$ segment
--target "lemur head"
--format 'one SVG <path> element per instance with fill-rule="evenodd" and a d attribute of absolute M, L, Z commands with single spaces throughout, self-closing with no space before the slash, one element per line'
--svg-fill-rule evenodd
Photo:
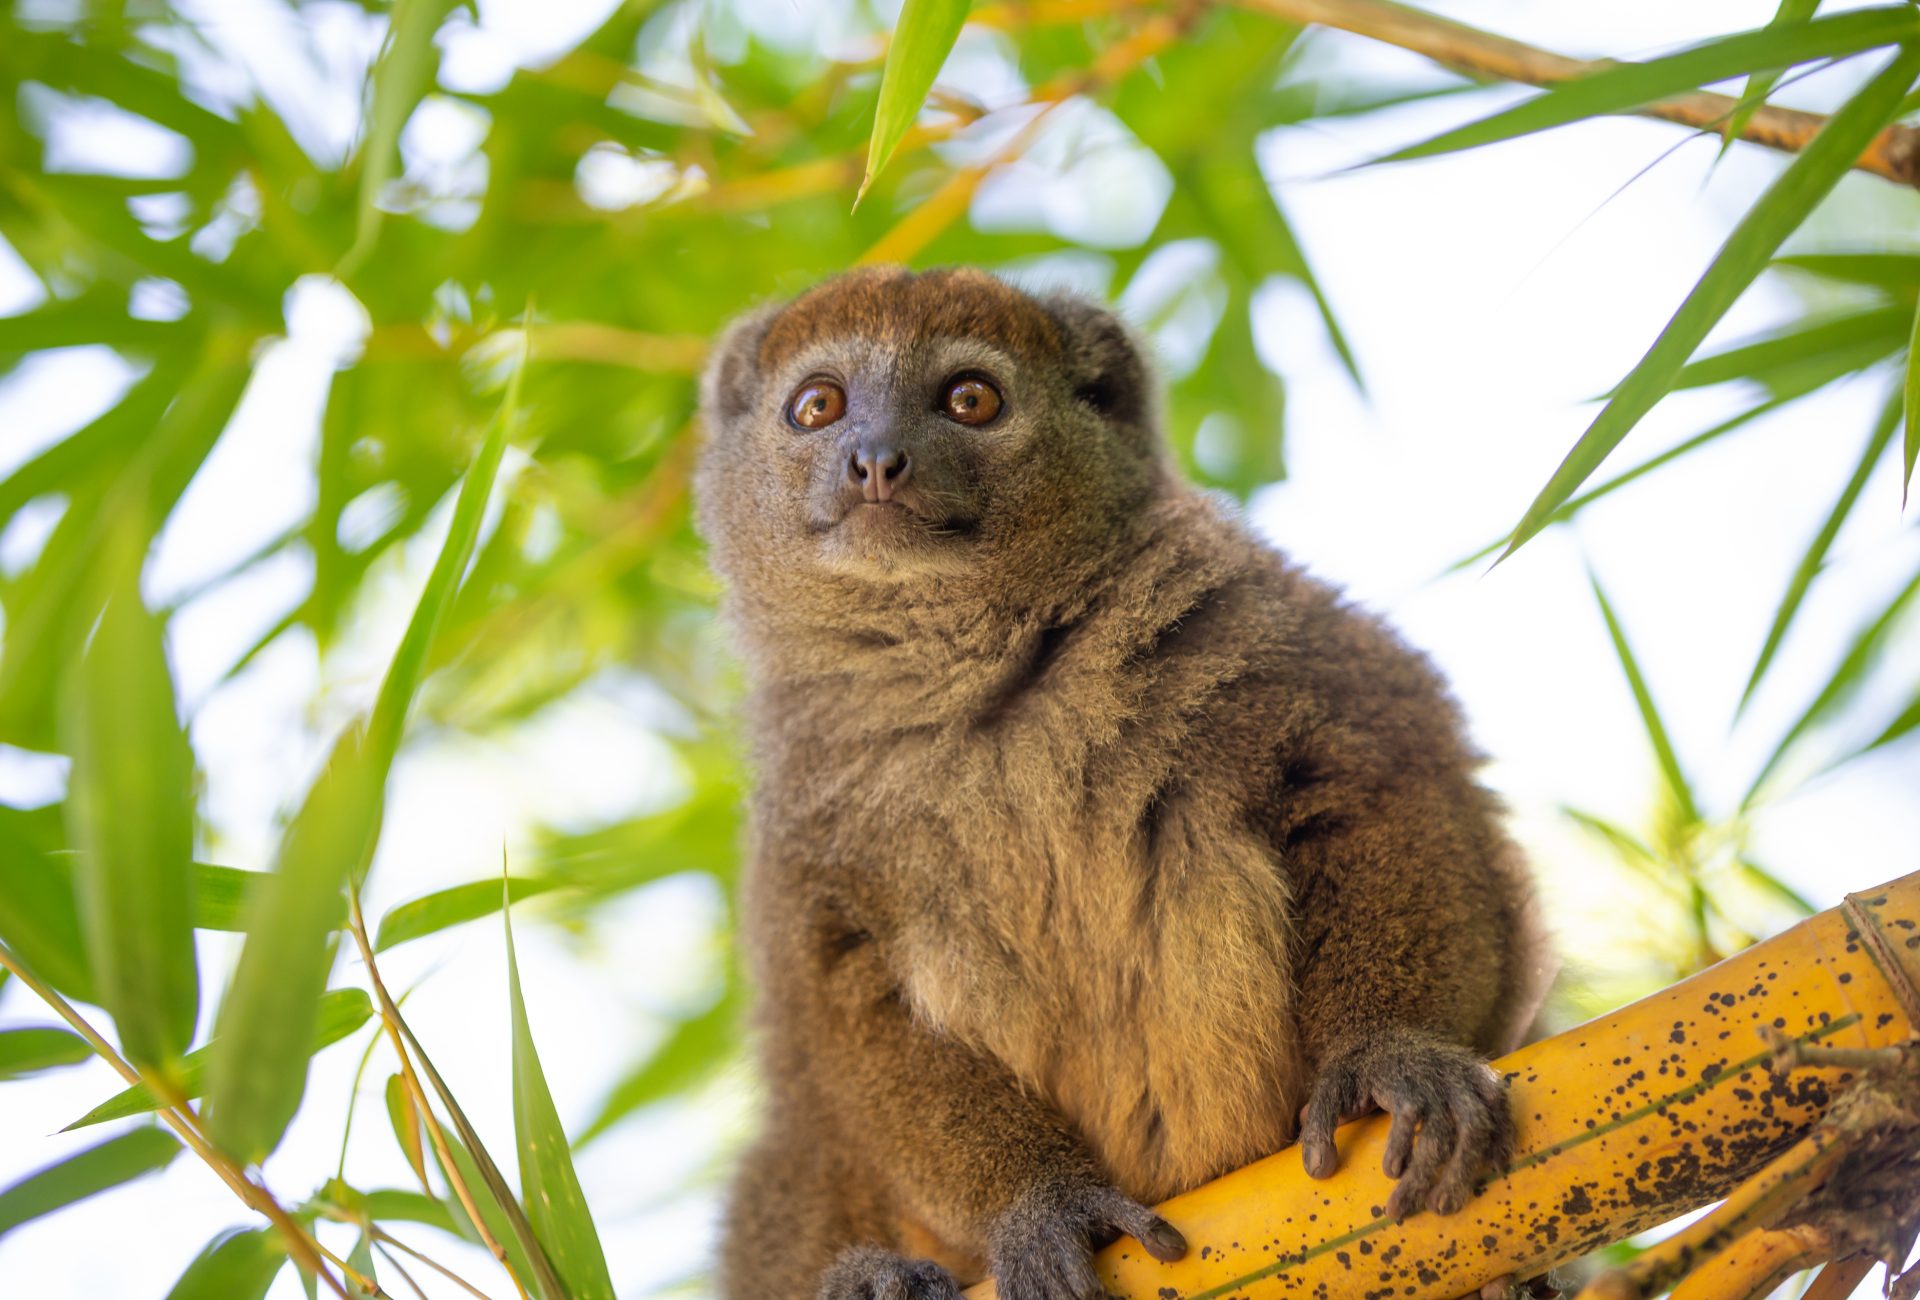
<path fill-rule="evenodd" d="M 887 268 L 856 271 L 827 281 L 788 304 L 759 309 L 730 326 L 707 369 L 702 394 L 706 436 L 698 475 L 699 519 L 720 571 L 734 583 L 772 594 L 819 585 L 1003 590 L 1015 598 L 1089 569 L 1151 498 L 1165 471 L 1148 372 L 1126 329 L 1106 310 L 1070 296 L 1034 297 L 976 269 L 916 273 Z"/>

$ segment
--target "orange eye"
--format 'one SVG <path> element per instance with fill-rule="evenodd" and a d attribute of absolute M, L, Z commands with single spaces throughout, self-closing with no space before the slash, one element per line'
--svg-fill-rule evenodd
<path fill-rule="evenodd" d="M 948 418 L 964 425 L 977 426 L 991 422 L 1002 409 L 1003 401 L 999 391 L 985 379 L 973 376 L 963 376 L 950 381 L 943 398 L 942 411 Z"/>
<path fill-rule="evenodd" d="M 829 380 L 815 379 L 807 382 L 794 394 L 788 409 L 789 419 L 798 427 L 811 430 L 829 426 L 843 417 L 846 410 L 846 393 L 840 385 Z"/>

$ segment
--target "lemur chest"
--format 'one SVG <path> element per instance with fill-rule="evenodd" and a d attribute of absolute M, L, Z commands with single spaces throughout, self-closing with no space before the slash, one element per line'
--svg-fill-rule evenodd
<path fill-rule="evenodd" d="M 905 784 L 879 783 L 896 790 L 882 842 L 893 962 L 911 1003 L 932 1031 L 950 1035 L 995 1058 L 1061 1110 L 1120 1184 L 1138 1196 L 1162 1197 L 1277 1149 L 1289 1139 L 1302 1088 L 1290 1000 L 1288 892 L 1280 865 L 1217 784 L 1167 766 L 1036 764 L 1007 753 L 943 754 L 929 750 L 912 769 L 937 784 L 938 799 L 915 799 Z"/>

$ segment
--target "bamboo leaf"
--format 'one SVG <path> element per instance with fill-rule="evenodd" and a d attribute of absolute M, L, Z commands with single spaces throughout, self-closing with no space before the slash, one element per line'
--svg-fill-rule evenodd
<path fill-rule="evenodd" d="M 1814 726 L 1829 719 L 1845 701 L 1853 696 L 1883 652 L 1890 637 L 1908 608 L 1920 597 L 1920 572 L 1907 585 L 1881 613 L 1855 635 L 1837 667 L 1809 705 L 1783 735 L 1759 771 L 1742 800 L 1742 810 L 1753 807 L 1767 783 L 1793 746 Z"/>
<path fill-rule="evenodd" d="M 685 1089 L 714 1071 L 729 1058 L 735 1047 L 741 1012 L 738 981 L 730 978 L 723 994 L 712 1007 L 679 1023 L 658 1048 L 636 1069 L 617 1083 L 577 1143 L 583 1147 L 632 1113 Z"/>
<path fill-rule="evenodd" d="M 1598 116 L 1628 112 L 1730 77 L 1858 53 L 1920 36 L 1920 19 L 1909 6 L 1895 5 L 1861 9 L 1790 26 L 1770 26 L 1722 37 L 1656 59 L 1615 64 L 1595 73 L 1561 83 L 1510 108 L 1391 153 L 1378 161 L 1388 162 L 1427 157 L 1487 145 Z M 1877 121 L 1884 122 L 1912 82 L 1910 78 L 1888 96 Z"/>
<path fill-rule="evenodd" d="M 0 1030 L 0 1080 L 15 1079 L 46 1070 L 82 1063 L 93 1056 L 92 1048 L 85 1040 L 67 1030 L 55 1027 L 23 1027 Z"/>
<path fill-rule="evenodd" d="M 421 1120 L 401 1074 L 395 1073 L 388 1079 L 384 1092 L 384 1099 L 393 1132 L 409 1164 L 424 1185 L 427 1180 Z"/>
<path fill-rule="evenodd" d="M 0 1193 L 0 1238 L 23 1224 L 167 1165 L 180 1150 L 180 1144 L 165 1130 L 147 1127 L 121 1134 L 23 1178 Z"/>
<path fill-rule="evenodd" d="M 1788 255 L 1775 259 L 1776 266 L 1799 270 L 1838 282 L 1881 289 L 1896 295 L 1911 296 L 1920 289 L 1920 254 L 1869 253 L 1832 253 Z"/>
<path fill-rule="evenodd" d="M 1759 273 L 1785 237 L 1798 227 L 1874 136 L 1920 69 L 1920 46 L 1904 48 L 1835 114 L 1745 215 L 1655 343 L 1628 376 L 1523 515 L 1502 558 L 1510 555 L 1534 535 L 1665 393 L 1707 333 Z"/>
<path fill-rule="evenodd" d="M 443 1176 L 451 1186 L 455 1173 L 472 1194 L 489 1236 L 500 1244 L 512 1272 L 541 1300 L 571 1300 L 558 1289 L 558 1280 L 545 1281 L 534 1265 L 521 1231 L 506 1206 L 514 1203 L 504 1181 L 487 1175 L 458 1134 L 449 1132 L 430 1114 L 424 1121 L 435 1126 L 456 1169 L 450 1173 L 442 1161 L 438 1144 L 432 1147 Z M 477 1241 L 480 1235 L 467 1219 L 464 1206 L 455 1204 L 448 1207 L 457 1224 L 467 1222 L 461 1235 Z M 550 1265 L 544 1277 L 552 1279 Z"/>
<path fill-rule="evenodd" d="M 66 817 L 76 847 L 75 880 L 83 932 L 94 966 L 95 985 L 116 1023 L 124 1055 L 133 1063 L 171 1076 L 192 1038 L 198 1014 L 199 986 L 193 931 L 193 755 L 177 713 L 161 623 L 143 605 L 138 585 L 148 532 L 137 515 L 115 521 L 108 597 L 91 640 L 69 685 L 62 725 L 73 760 Z"/>
<path fill-rule="evenodd" d="M 68 872 L 8 822 L 0 819 L 0 940 L 30 969 L 56 989 L 82 1002 L 99 1003 Z"/>
<path fill-rule="evenodd" d="M 1590 574 L 1590 581 L 1617 657 L 1632 693 L 1674 807 L 1685 824 L 1697 824 L 1700 819 L 1698 807 L 1640 667 L 1614 611 L 1597 578 Z"/>
<path fill-rule="evenodd" d="M 1722 129 L 1722 154 L 1740 135 L 1754 114 L 1763 104 L 1786 68 L 1782 66 L 1754 72 L 1749 77 L 1738 104 Z M 1781 0 L 1769 28 L 1800 27 L 1813 18 L 1821 0 Z"/>
<path fill-rule="evenodd" d="M 449 531 L 389 667 L 364 730 L 351 729 L 341 737 L 329 762 L 284 836 L 272 878 L 263 884 L 247 913 L 247 940 L 219 1020 L 219 1034 L 209 1066 L 208 1122 L 213 1135 L 230 1153 L 252 1164 L 276 1147 L 304 1092 L 315 1005 L 333 961 L 333 919 L 341 915 L 343 886 L 363 879 L 379 835 L 386 779 L 424 670 L 429 645 L 469 560 L 517 408 L 525 361 L 524 342 L 520 364 L 459 491 Z"/>
<path fill-rule="evenodd" d="M 1871 433 L 1852 474 L 1795 569 L 1773 619 L 1735 712 L 1743 711 L 1760 684 L 1843 524 L 1851 513 L 1867 481 L 1900 424 L 1902 407 L 1898 394 L 1886 406 Z"/>
<path fill-rule="evenodd" d="M 316 1053 L 356 1032 L 372 1016 L 372 1003 L 365 991 L 356 988 L 330 990 L 320 1000 L 311 1052 Z M 66 1127 L 66 1131 L 156 1110 L 159 1104 L 144 1085 L 133 1085 L 112 1096 Z M 190 1100 L 203 1096 L 207 1064 L 212 1044 L 187 1054 L 182 1060 L 180 1085 L 183 1097 Z"/>
<path fill-rule="evenodd" d="M 348 1300 L 373 1300 L 380 1293 L 371 1246 L 371 1232 L 369 1226 L 363 1226 L 355 1245 L 348 1258 L 348 1263 L 360 1279 L 364 1278 L 368 1285 L 364 1285 L 350 1273 L 347 1278 Z"/>
<path fill-rule="evenodd" d="M 360 151 L 360 174 L 355 241 L 338 270 L 343 278 L 351 275 L 373 251 L 383 216 L 379 203 L 383 189 L 395 174 L 401 132 L 435 78 L 439 59 L 433 37 L 454 6 L 453 0 L 395 0 L 390 21 L 388 42 L 374 69 L 366 132 Z"/>
<path fill-rule="evenodd" d="M 503 925 L 505 930 L 512 1029 L 513 1098 L 522 1192 L 528 1219 L 564 1285 L 569 1300 L 616 1300 L 596 1228 L 573 1165 L 569 1144 L 555 1107 L 538 1058 L 524 1002 L 503 878 L 501 884 Z"/>
<path fill-rule="evenodd" d="M 960 32 L 970 6 L 968 0 L 905 0 L 885 61 L 865 171 L 856 204 L 889 161 L 898 144 L 917 115 Z"/>
<path fill-rule="evenodd" d="M 1901 481 L 1902 509 L 1906 505 L 1917 461 L 1920 457 L 1920 311 L 1917 310 L 1909 339 L 1904 396 L 1904 432 Z"/>
<path fill-rule="evenodd" d="M 287 1258 L 284 1242 L 275 1228 L 230 1229 L 211 1240 L 167 1293 L 167 1300 L 263 1300 Z"/>
<path fill-rule="evenodd" d="M 499 881 L 485 880 L 452 887 L 395 906 L 383 916 L 377 929 L 375 944 L 376 952 L 473 920 L 494 914 L 503 905 Z M 508 895 L 513 903 L 565 886 L 569 882 L 534 877 L 509 880 Z"/>
<path fill-rule="evenodd" d="M 362 1198 L 367 1216 L 377 1222 L 413 1222 L 433 1227 L 456 1236 L 461 1235 L 460 1227 L 446 1204 L 437 1198 L 418 1192 L 399 1189 L 367 1191 Z"/>
<path fill-rule="evenodd" d="M 1807 375 L 1825 382 L 1838 373 L 1853 373 L 1895 353 L 1904 344 L 1913 324 L 1913 314 L 1905 307 L 1896 305 L 1792 324 L 1688 363 L 1679 373 L 1669 391 L 1702 387 L 1743 379 L 1762 384 L 1773 394 L 1807 392 Z"/>

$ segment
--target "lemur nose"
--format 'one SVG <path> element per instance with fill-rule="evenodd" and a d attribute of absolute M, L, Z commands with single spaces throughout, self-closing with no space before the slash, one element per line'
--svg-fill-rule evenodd
<path fill-rule="evenodd" d="M 849 482 L 860 484 L 865 502 L 887 502 L 905 482 L 911 470 L 910 458 L 906 452 L 880 439 L 862 439 L 850 453 L 847 468 Z"/>

